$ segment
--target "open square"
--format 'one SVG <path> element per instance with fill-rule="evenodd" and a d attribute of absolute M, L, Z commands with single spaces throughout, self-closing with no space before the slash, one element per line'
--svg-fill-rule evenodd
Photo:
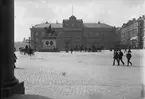
<path fill-rule="evenodd" d="M 16 52 L 18 59 L 16 64 L 17 68 L 15 70 L 15 75 L 20 81 L 24 81 L 25 83 L 25 89 L 26 94 L 38 94 L 43 96 L 54 97 L 54 98 L 61 97 L 71 96 L 75 97 L 79 96 L 84 97 L 101 97 L 101 99 L 112 99 L 110 98 L 117 99 L 123 99 L 123 97 L 126 97 L 126 99 L 137 99 L 141 98 L 141 90 L 142 86 L 141 85 L 143 82 L 143 68 L 144 70 L 143 61 L 143 50 L 133 50 L 132 52 L 132 56 L 133 56 L 131 60 L 133 64 L 131 67 L 126 67 L 128 66 L 124 65 L 117 66 L 117 65 L 113 66 L 113 52 L 105 50 L 101 51 L 103 52 L 90 52 L 92 53 L 86 52 L 80 52 L 68 53 L 62 52 L 58 53 L 36 52 L 34 56 L 22 55 L 18 52 Z M 126 58 L 124 53 L 123 59 L 126 64 Z M 65 72 L 65 75 L 62 74 Z M 94 99 L 96 98 L 92 98 L 90 99 Z"/>

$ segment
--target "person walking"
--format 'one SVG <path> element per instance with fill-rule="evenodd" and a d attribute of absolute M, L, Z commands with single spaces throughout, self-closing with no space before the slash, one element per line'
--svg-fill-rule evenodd
<path fill-rule="evenodd" d="M 119 67 L 120 64 L 119 63 L 119 55 L 117 51 L 117 49 L 114 49 L 113 61 L 113 65 L 115 65 L 115 61 L 117 61 Z"/>
<path fill-rule="evenodd" d="M 16 68 L 15 64 L 16 62 L 17 57 L 14 52 L 14 68 Z"/>
<path fill-rule="evenodd" d="M 131 56 L 132 58 L 131 51 L 127 51 L 129 52 L 126 54 L 127 61 L 127 65 L 128 67 L 130 63 L 132 66 L 132 63 L 130 62 Z"/>
<path fill-rule="evenodd" d="M 131 53 L 131 48 L 129 48 L 128 51 L 129 52 Z"/>
<path fill-rule="evenodd" d="M 71 55 L 73 51 L 73 50 L 72 46 L 71 49 Z"/>
<path fill-rule="evenodd" d="M 124 64 L 125 64 L 122 59 L 123 57 L 123 53 L 120 48 L 119 53 L 119 63 L 120 65 L 120 60 L 124 66 Z"/>

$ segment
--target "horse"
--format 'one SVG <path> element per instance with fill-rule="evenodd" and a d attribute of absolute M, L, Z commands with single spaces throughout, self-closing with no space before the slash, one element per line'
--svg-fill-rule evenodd
<path fill-rule="evenodd" d="M 31 48 L 26 48 L 28 49 L 21 47 L 19 49 L 21 55 L 23 52 L 25 56 L 27 54 L 31 56 L 32 55 L 34 55 L 34 50 Z"/>
<path fill-rule="evenodd" d="M 20 54 L 23 54 L 23 52 L 25 56 L 26 53 L 25 48 L 21 47 L 19 48 Z"/>

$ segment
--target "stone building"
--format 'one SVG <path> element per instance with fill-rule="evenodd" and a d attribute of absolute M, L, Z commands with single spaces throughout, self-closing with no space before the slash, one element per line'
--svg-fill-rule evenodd
<path fill-rule="evenodd" d="M 144 38 L 145 34 L 145 16 L 143 14 L 143 16 L 138 18 L 138 25 L 139 33 L 138 37 L 139 45 L 140 48 L 145 48 L 145 42 L 144 44 L 145 40 Z"/>
<path fill-rule="evenodd" d="M 47 22 L 42 24 L 38 24 L 29 29 L 31 30 L 31 45 L 35 50 L 40 51 L 47 51 L 52 50 L 55 48 L 56 48 L 61 51 L 66 49 L 66 47 L 70 49 L 70 48 L 78 46 L 82 46 L 87 48 L 91 48 L 93 45 L 97 47 L 97 48 L 102 47 L 104 47 L 104 49 L 109 49 L 114 47 L 115 45 L 115 39 L 114 39 L 116 36 L 116 28 L 114 27 L 100 22 L 96 23 L 83 23 L 83 21 L 82 19 L 78 19 L 74 16 L 73 15 L 68 18 L 70 19 L 64 19 L 62 23 L 57 23 L 59 22 L 53 23 L 49 23 Z"/>
<path fill-rule="evenodd" d="M 133 48 L 137 48 L 142 49 L 144 44 L 143 42 L 144 30 L 144 16 L 141 17 L 140 17 L 137 19 L 129 20 L 126 24 L 125 22 L 121 28 L 121 45 L 125 47 L 129 47 L 129 46 Z"/>
<path fill-rule="evenodd" d="M 117 27 L 116 30 L 116 36 L 115 40 L 116 38 L 115 42 L 116 40 L 115 46 L 118 48 L 122 47 L 121 46 L 121 27 Z"/>

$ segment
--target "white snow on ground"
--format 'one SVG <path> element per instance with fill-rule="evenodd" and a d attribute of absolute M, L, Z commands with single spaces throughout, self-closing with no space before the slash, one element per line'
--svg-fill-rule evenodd
<path fill-rule="evenodd" d="M 42 52 L 36 52 L 34 56 L 28 56 L 20 55 L 19 52 L 15 52 L 18 58 L 17 64 L 16 62 L 17 69 L 15 69 L 15 74 L 18 79 L 25 82 L 26 93 L 29 94 L 39 94 L 45 96 L 57 97 L 70 96 L 85 96 L 89 98 L 94 99 L 96 99 L 91 97 L 101 97 L 101 99 L 123 99 L 124 96 L 128 99 L 140 99 L 141 84 L 145 81 L 143 78 L 145 73 L 143 73 L 145 69 L 144 68 L 144 60 L 143 62 L 144 54 L 144 50 L 132 50 L 132 56 L 133 56 L 131 60 L 133 64 L 134 65 L 130 67 L 122 66 L 112 66 L 113 62 L 113 52 L 112 52 L 105 50 L 106 51 L 92 53 L 94 52 L 73 52 L 73 54 L 69 53 L 61 52 L 54 53 Z M 61 76 L 63 72 L 67 72 L 65 76 Z M 126 59 L 125 54 L 123 58 L 125 62 L 126 64 Z"/>

